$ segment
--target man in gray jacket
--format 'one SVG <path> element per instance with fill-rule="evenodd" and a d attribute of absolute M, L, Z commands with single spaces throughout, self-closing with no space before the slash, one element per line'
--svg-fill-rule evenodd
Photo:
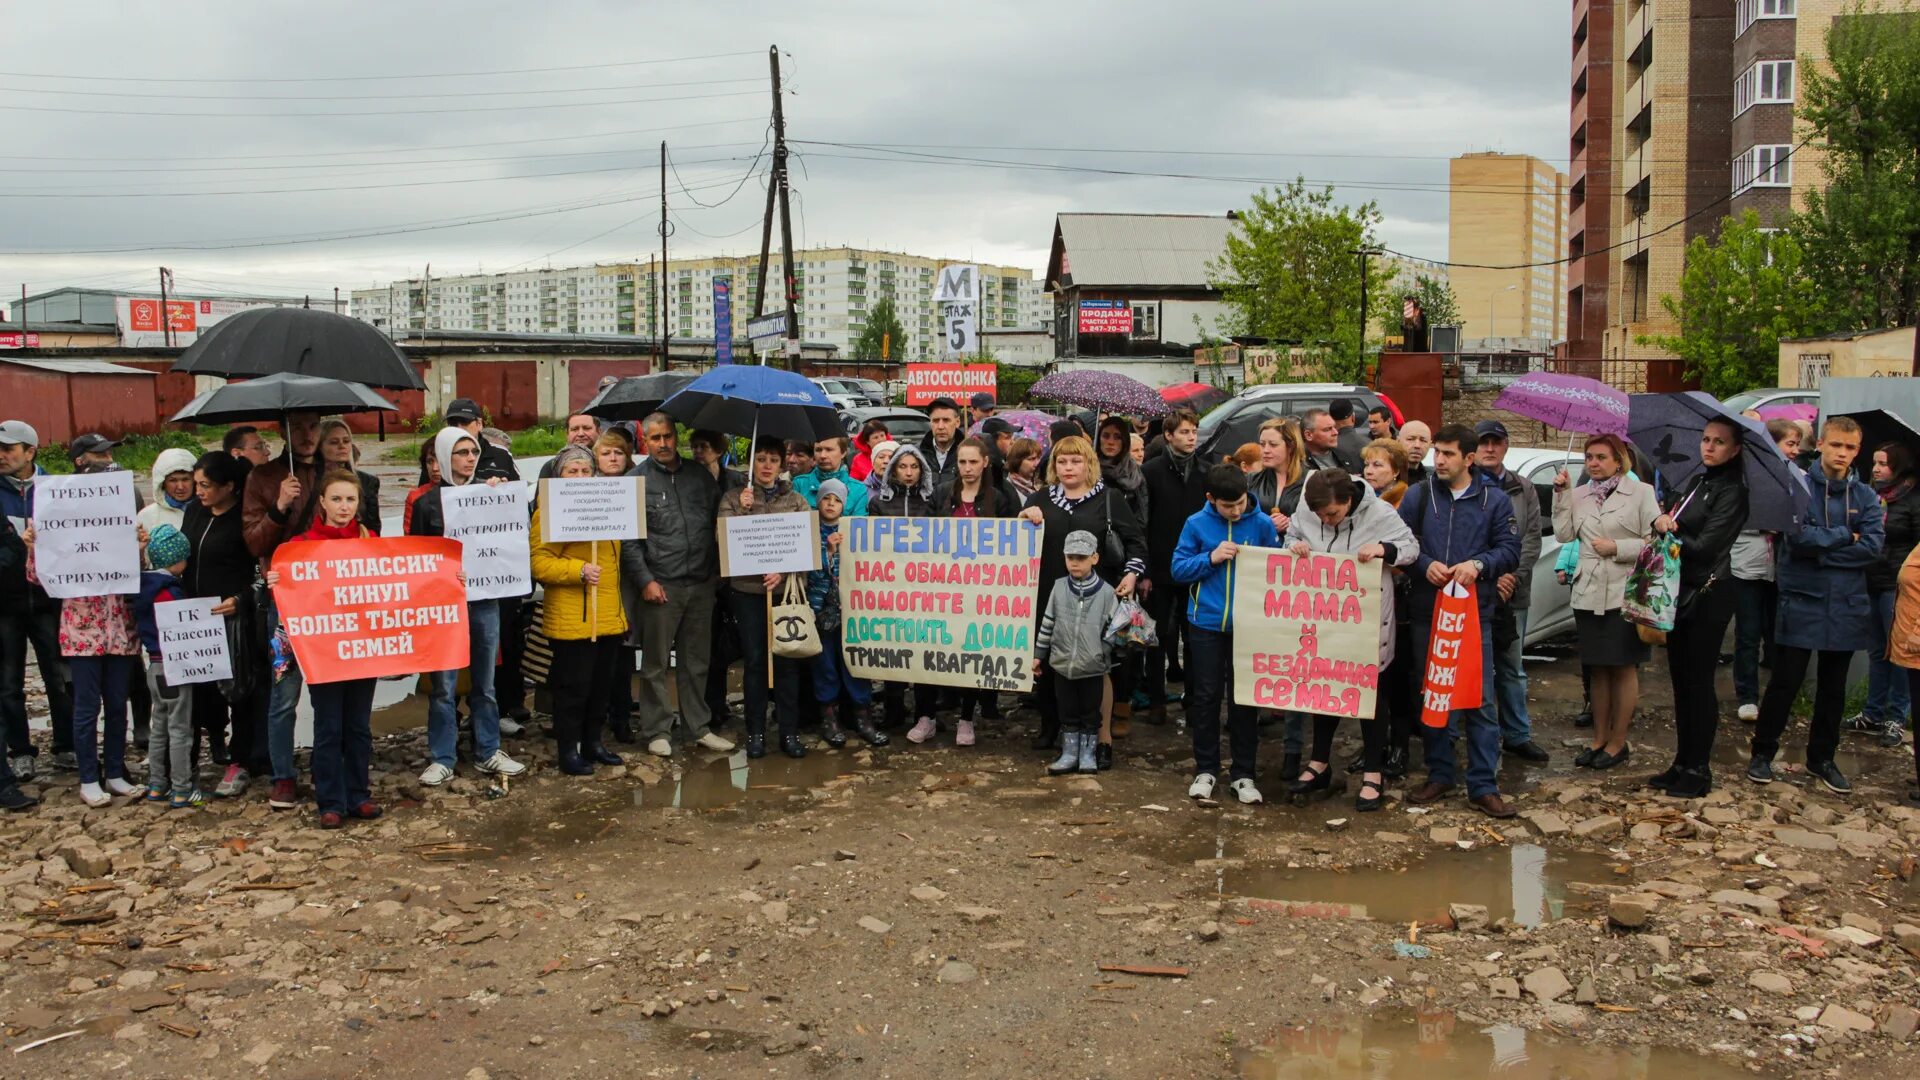
<path fill-rule="evenodd" d="M 707 749 L 730 753 L 735 744 L 711 731 L 706 692 L 719 566 L 716 531 L 720 486 L 709 471 L 680 457 L 675 421 L 664 413 L 653 413 L 642 422 L 641 431 L 647 454 L 631 472 L 644 478 L 648 538 L 622 545 L 623 593 L 640 641 L 640 737 L 651 754 L 670 757 L 675 713 L 667 693 L 669 658 L 675 655 L 679 713 L 688 737 Z"/>
<path fill-rule="evenodd" d="M 1541 764 L 1550 760 L 1550 754 L 1533 741 L 1527 703 L 1528 679 L 1522 664 L 1532 575 L 1540 553 L 1542 537 L 1540 501 L 1528 480 L 1506 469 L 1503 462 L 1509 447 L 1509 434 L 1502 421 L 1490 419 L 1478 423 L 1476 465 L 1485 476 L 1501 485 L 1514 506 L 1513 520 L 1521 543 L 1520 565 L 1514 572 L 1500 576 L 1496 582 L 1499 599 L 1494 611 L 1495 695 L 1499 712 L 1504 753 Z"/>

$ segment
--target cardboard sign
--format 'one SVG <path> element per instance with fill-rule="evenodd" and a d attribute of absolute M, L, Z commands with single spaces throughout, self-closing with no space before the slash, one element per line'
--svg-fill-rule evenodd
<path fill-rule="evenodd" d="M 871 679 L 1023 692 L 1032 686 L 1033 636 L 1038 624 L 1042 528 L 1015 518 L 853 518 L 843 519 L 840 551 L 843 659 L 850 674 Z"/>
<path fill-rule="evenodd" d="M 471 484 L 441 489 L 445 536 L 463 543 L 462 563 L 466 574 L 468 600 L 475 601 L 523 596 L 532 592 L 530 560 L 529 491 L 526 482 L 504 482 L 497 485 Z"/>
<path fill-rule="evenodd" d="M 141 564 L 133 473 L 123 470 L 111 472 L 37 477 L 34 483 L 35 572 L 43 587 L 54 599 L 138 593 Z"/>
<path fill-rule="evenodd" d="M 905 366 L 906 401 L 909 406 L 924 407 L 942 396 L 964 404 L 975 393 L 997 394 L 997 368 L 992 363 L 913 363 Z"/>
<path fill-rule="evenodd" d="M 1242 547 L 1234 560 L 1232 588 L 1234 700 L 1237 704 L 1346 717 L 1373 717 L 1378 693 L 1382 588 L 1389 588 L 1384 559 L 1363 563 L 1348 555 L 1321 553 L 1297 556 L 1281 549 Z"/>
<path fill-rule="evenodd" d="M 462 544 L 441 536 L 290 542 L 277 548 L 271 567 L 281 575 L 273 593 L 280 618 L 308 684 L 462 669 L 469 663 L 466 593 L 460 582 Z"/>
<path fill-rule="evenodd" d="M 646 538 L 644 479 L 638 476 L 554 479 L 540 480 L 539 503 L 542 509 L 543 530 L 542 543 L 555 543 L 639 539 Z"/>
<path fill-rule="evenodd" d="M 736 516 L 721 519 L 719 523 L 721 577 L 748 577 L 776 573 L 803 572 L 820 569 L 818 514 L 810 511 Z"/>
<path fill-rule="evenodd" d="M 219 601 L 213 597 L 155 603 L 154 608 L 164 678 L 170 687 L 225 680 L 232 677 L 231 661 L 224 617 L 213 613 L 212 609 Z"/>
<path fill-rule="evenodd" d="M 1463 587 L 1450 582 L 1436 598 L 1423 682 L 1421 723 L 1429 728 L 1445 728 L 1452 711 L 1479 707 L 1483 701 L 1481 641 L 1476 586 Z"/>

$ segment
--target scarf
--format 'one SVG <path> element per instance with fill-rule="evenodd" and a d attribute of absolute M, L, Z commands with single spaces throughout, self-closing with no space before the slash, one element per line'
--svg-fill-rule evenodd
<path fill-rule="evenodd" d="M 1889 506 L 1905 497 L 1915 487 L 1915 480 L 1909 479 L 1890 480 L 1873 485 L 1883 507 Z"/>
<path fill-rule="evenodd" d="M 1610 479 L 1603 481 L 1589 481 L 1588 486 L 1597 504 L 1603 504 L 1620 485 L 1624 474 L 1617 474 Z"/>
<path fill-rule="evenodd" d="M 183 510 L 191 503 L 197 501 L 194 497 L 190 496 L 186 499 L 182 500 L 176 500 L 163 490 L 160 493 L 163 501 L 167 506 L 175 510 Z"/>
<path fill-rule="evenodd" d="M 1190 479 L 1189 470 L 1198 453 L 1181 454 L 1169 445 L 1165 445 L 1164 452 L 1169 460 L 1174 472 L 1184 481 Z"/>
<path fill-rule="evenodd" d="M 1076 499 L 1066 495 L 1064 485 L 1054 484 L 1048 488 L 1049 500 L 1062 510 L 1069 511 L 1099 495 L 1105 490 L 1105 480 L 1097 480 L 1086 494 Z"/>
<path fill-rule="evenodd" d="M 318 540 L 360 539 L 365 535 L 359 521 L 355 520 L 343 526 L 333 526 L 317 522 L 299 539 Z"/>

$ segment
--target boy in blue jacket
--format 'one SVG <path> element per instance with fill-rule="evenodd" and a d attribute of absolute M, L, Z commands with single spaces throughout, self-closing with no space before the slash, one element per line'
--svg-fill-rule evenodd
<path fill-rule="evenodd" d="M 1217 465 L 1207 473 L 1207 505 L 1186 520 L 1171 560 L 1172 579 L 1190 587 L 1186 610 L 1191 664 L 1187 673 L 1187 716 L 1193 741 L 1196 774 L 1187 794 L 1194 799 L 1211 798 L 1220 772 L 1219 713 L 1225 699 L 1232 759 L 1231 789 L 1242 804 L 1264 802 L 1254 778 L 1259 736 L 1255 708 L 1232 702 L 1232 606 L 1235 558 L 1241 546 L 1276 548 L 1280 543 L 1273 521 L 1254 506 L 1244 476 L 1235 465 Z"/>
<path fill-rule="evenodd" d="M 197 788 L 193 757 L 192 686 L 172 687 L 165 682 L 155 604 L 184 598 L 181 578 L 190 557 L 190 541 L 171 524 L 160 524 L 151 531 L 147 545 L 148 561 L 155 569 L 143 571 L 134 609 L 137 630 L 147 657 L 146 675 L 151 693 L 153 712 L 147 767 L 147 802 L 168 802 L 175 810 L 204 806 L 206 796 Z"/>
<path fill-rule="evenodd" d="M 1434 608 L 1440 591 L 1452 583 L 1475 588 L 1481 641 L 1482 705 L 1453 711 L 1447 728 L 1422 728 L 1429 779 L 1406 797 L 1414 805 L 1432 803 L 1451 792 L 1458 781 L 1452 737 L 1457 728 L 1468 739 L 1468 801 L 1493 818 L 1512 818 L 1517 812 L 1501 797 L 1496 783 L 1502 737 L 1496 702 L 1492 637 L 1497 578 L 1517 570 L 1522 545 L 1511 500 L 1501 487 L 1471 467 L 1478 440 L 1472 428 L 1450 423 L 1433 436 L 1434 462 L 1429 480 L 1409 489 L 1398 510 L 1420 543 L 1420 552 L 1412 568 L 1414 637 L 1423 673 L 1430 644 Z"/>

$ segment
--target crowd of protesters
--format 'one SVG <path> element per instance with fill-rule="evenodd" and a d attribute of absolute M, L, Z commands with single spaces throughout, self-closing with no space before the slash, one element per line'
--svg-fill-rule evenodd
<path fill-rule="evenodd" d="M 1425 777 L 1403 793 L 1408 804 L 1432 804 L 1456 792 L 1495 819 L 1516 813 L 1497 786 L 1502 757 L 1549 763 L 1533 733 L 1524 658 L 1534 567 L 1547 530 L 1563 544 L 1553 574 L 1569 591 L 1591 738 L 1573 765 L 1604 772 L 1628 764 L 1651 636 L 1623 617 L 1629 578 L 1648 543 L 1668 534 L 1680 541 L 1676 620 L 1663 639 L 1673 688 L 1673 760 L 1647 786 L 1681 798 L 1706 795 L 1722 708 L 1710 672 L 1736 619 L 1733 715 L 1753 726 L 1746 779 L 1765 784 L 1809 669 L 1815 678 L 1805 769 L 1831 792 L 1852 791 L 1834 756 L 1844 730 L 1899 744 L 1920 689 L 1920 495 L 1913 452 L 1898 443 L 1871 448 L 1872 483 L 1856 478 L 1860 428 L 1842 416 L 1813 431 L 1777 420 L 1767 430 L 1789 462 L 1810 446 L 1809 509 L 1796 535 L 1750 531 L 1738 425 L 1711 419 L 1700 434 L 1700 471 L 1670 487 L 1617 435 L 1586 440 L 1581 483 L 1561 471 L 1546 514 L 1530 483 L 1506 467 L 1510 433 L 1498 419 L 1432 429 L 1346 400 L 1262 424 L 1253 443 L 1201 452 L 1198 416 L 1181 410 L 1149 424 L 1085 413 L 1056 421 L 1044 447 L 1000 419 L 988 394 L 932 403 L 923 439 L 898 441 L 880 420 L 819 443 L 758 439 L 735 469 L 727 435 L 683 429 L 661 412 L 626 425 L 568 416 L 566 444 L 539 477 L 644 476 L 646 540 L 548 543 L 532 510 L 531 572 L 540 599 L 469 601 L 466 670 L 427 673 L 427 787 L 448 783 L 459 769 L 463 727 L 474 772 L 508 778 L 526 771 L 501 740 L 529 732 L 523 657 L 529 636 L 544 640 L 558 770 L 577 776 L 624 761 L 611 744 L 636 744 L 652 755 L 715 751 L 806 756 L 809 737 L 831 746 L 936 741 L 945 726 L 963 748 L 1001 716 L 998 692 L 857 678 L 840 657 L 840 520 L 850 516 L 1019 518 L 1044 527 L 1036 591 L 1034 741 L 1054 774 L 1105 770 L 1134 722 L 1162 725 L 1181 701 L 1195 759 L 1189 796 L 1265 802 L 1256 758 L 1265 728 L 1282 739 L 1281 792 L 1305 800 L 1333 787 L 1335 717 L 1262 713 L 1235 700 L 1233 565 L 1242 546 L 1351 556 L 1380 582 L 1378 707 L 1358 721 L 1356 810 L 1378 810 L 1420 757 Z M 0 424 L 0 807 L 32 806 L 17 783 L 44 771 L 26 724 L 25 661 L 31 646 L 52 715 L 51 769 L 74 771 L 89 806 L 128 796 L 187 810 L 265 783 L 272 808 L 299 805 L 293 719 L 304 688 L 312 703 L 311 796 L 323 827 L 381 814 L 368 783 L 374 679 L 304 685 L 275 608 L 273 556 L 282 543 L 376 536 L 382 528 L 378 479 L 359 468 L 347 424 L 294 412 L 274 457 L 256 428 L 233 427 L 218 451 L 160 453 L 138 521 L 143 575 L 137 594 L 52 599 L 36 577 L 31 522 L 40 440 L 28 422 Z M 443 536 L 445 488 L 520 480 L 507 443 L 469 399 L 454 400 L 423 451 L 400 518 L 404 535 Z M 1421 689 L 1438 598 L 1452 586 L 1470 587 L 1479 609 L 1481 704 L 1421 725 Z M 810 509 L 819 512 L 820 570 L 722 578 L 717 537 L 724 518 Z M 170 687 L 162 673 L 153 605 L 187 597 L 215 599 L 227 626 L 234 676 L 216 684 Z M 766 614 L 769 596 L 811 606 L 824 649 L 808 661 L 774 655 Z M 1139 603 L 1158 630 L 1157 647 L 1115 648 L 1104 631 L 1125 602 Z M 75 472 L 116 470 L 109 439 L 86 434 L 65 448 Z M 1867 706 L 1843 719 L 1848 667 L 1857 653 L 1870 654 Z M 210 791 L 199 786 L 202 756 L 224 770 Z M 737 718 L 728 689 L 734 664 L 745 698 Z M 146 769 L 128 759 L 127 717 Z"/>

